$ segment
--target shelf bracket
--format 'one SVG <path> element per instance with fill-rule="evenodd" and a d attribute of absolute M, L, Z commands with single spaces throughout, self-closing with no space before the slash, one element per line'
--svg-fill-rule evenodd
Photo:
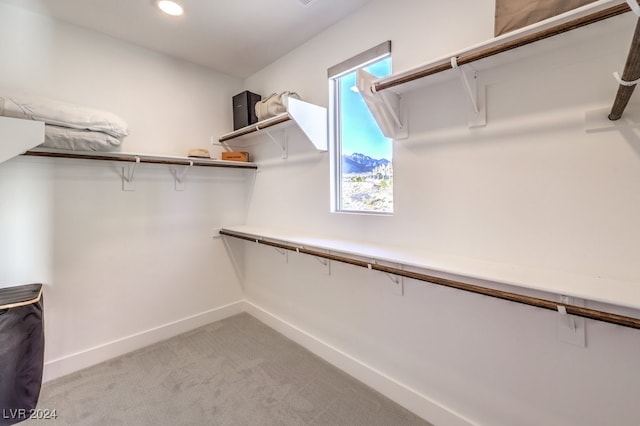
<path fill-rule="evenodd" d="M 326 275 L 331 275 L 331 263 L 330 259 L 323 258 L 315 256 L 313 257 L 321 264 L 325 267 L 325 272 L 328 274 Z"/>
<path fill-rule="evenodd" d="M 189 168 L 193 166 L 193 161 L 190 161 L 188 166 L 185 166 L 180 174 L 177 169 L 172 169 L 171 171 L 174 177 L 175 181 L 175 191 L 184 191 L 186 187 L 186 176 Z"/>
<path fill-rule="evenodd" d="M 310 255 L 325 267 L 325 272 L 326 270 L 327 275 L 331 275 L 331 263 L 330 259 L 323 258 L 318 256 L 316 256 Z M 295 250 L 296 253 L 299 254 L 301 253 L 300 249 L 304 249 L 304 245 L 300 247 L 296 247 Z"/>
<path fill-rule="evenodd" d="M 567 313 L 566 305 L 580 306 L 584 307 L 584 300 L 581 300 L 562 295 L 557 306 L 558 314 L 558 338 L 560 341 L 581 347 L 586 347 L 585 319 L 581 317 L 577 317 Z"/>
<path fill-rule="evenodd" d="M 276 251 L 281 255 L 282 255 L 286 263 L 288 264 L 288 251 L 277 247 L 273 247 L 275 251 Z"/>
<path fill-rule="evenodd" d="M 393 294 L 400 296 L 404 296 L 404 277 L 400 275 L 393 274 L 388 272 L 384 272 L 384 273 L 394 285 L 393 290 Z M 397 264 L 396 268 L 401 270 L 403 265 Z M 377 263 L 374 259 L 373 264 Z"/>
<path fill-rule="evenodd" d="M 627 3 L 633 12 L 638 16 L 640 16 L 640 6 L 637 2 L 637 0 L 626 0 Z"/>
<path fill-rule="evenodd" d="M 269 138 L 281 149 L 282 153 L 282 159 L 287 159 L 288 157 L 288 135 L 285 129 L 283 129 L 282 134 L 282 141 L 278 141 L 271 133 L 269 130 L 263 129 L 262 129 Z"/>
<path fill-rule="evenodd" d="M 400 296 L 404 296 L 404 276 L 398 275 L 383 271 L 379 271 L 384 273 L 387 277 L 394 285 L 393 290 L 393 294 Z M 374 270 L 373 266 L 378 264 L 376 259 L 371 259 L 371 261 L 367 263 L 368 270 Z M 396 268 L 402 270 L 402 265 L 398 264 Z"/>
<path fill-rule="evenodd" d="M 122 181 L 122 191 L 135 191 L 136 189 L 134 180 L 135 172 L 137 167 L 140 162 L 140 157 L 136 156 L 135 159 L 135 163 L 129 163 L 127 167 L 122 166 L 122 175 L 121 173 Z"/>
<path fill-rule="evenodd" d="M 469 128 L 485 126 L 486 124 L 486 107 L 485 86 L 478 88 L 478 72 L 468 65 L 472 72 L 470 78 L 462 67 L 457 64 L 457 57 L 453 56 L 450 60 L 452 69 L 458 71 L 463 88 L 468 96 L 471 104 L 472 111 L 469 118 L 468 126 Z"/>
<path fill-rule="evenodd" d="M 391 281 L 392 281 L 394 285 L 394 289 L 393 293 L 398 296 L 404 296 L 404 276 L 391 274 L 392 273 L 386 273 L 386 274 Z M 402 265 L 398 264 L 397 267 L 398 269 L 402 270 Z"/>
<path fill-rule="evenodd" d="M 377 92 L 373 83 L 376 77 L 360 68 L 357 72 L 357 87 L 365 102 L 379 126 L 382 132 L 386 137 L 394 139 L 404 139 L 408 138 L 407 113 L 401 98 L 398 94 L 391 91 Z"/>

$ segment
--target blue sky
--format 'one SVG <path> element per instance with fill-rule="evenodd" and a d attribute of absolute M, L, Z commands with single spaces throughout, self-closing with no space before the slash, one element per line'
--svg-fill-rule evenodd
<path fill-rule="evenodd" d="M 358 152 L 376 159 L 386 158 L 392 160 L 392 140 L 384 137 L 372 116 L 360 94 L 351 90 L 356 83 L 356 73 L 354 72 L 340 78 L 340 87 L 342 99 L 342 154 L 347 155 Z M 368 66 L 364 69 L 377 77 L 384 77 L 391 74 L 391 57 Z"/>

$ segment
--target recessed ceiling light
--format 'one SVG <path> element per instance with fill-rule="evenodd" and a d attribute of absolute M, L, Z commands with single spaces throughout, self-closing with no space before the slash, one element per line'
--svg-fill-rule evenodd
<path fill-rule="evenodd" d="M 157 2 L 157 6 L 165 13 L 172 16 L 181 16 L 184 12 L 183 7 L 179 4 L 173 1 L 167 0 L 161 0 Z"/>

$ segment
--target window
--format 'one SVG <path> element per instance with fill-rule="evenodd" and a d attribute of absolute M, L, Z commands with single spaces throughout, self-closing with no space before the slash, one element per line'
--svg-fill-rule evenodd
<path fill-rule="evenodd" d="M 332 211 L 388 214 L 393 212 L 393 186 L 392 141 L 383 135 L 356 87 L 356 72 L 361 68 L 379 78 L 391 75 L 390 42 L 386 42 L 329 69 L 329 80 L 332 94 L 330 121 L 332 141 Z"/>

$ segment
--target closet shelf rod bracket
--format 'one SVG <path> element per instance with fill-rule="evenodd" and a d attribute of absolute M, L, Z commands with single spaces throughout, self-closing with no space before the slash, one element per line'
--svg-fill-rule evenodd
<path fill-rule="evenodd" d="M 633 13 L 634 13 L 638 16 L 640 16 L 640 6 L 637 1 L 638 0 L 626 0 L 626 2 L 629 6 Z"/>
<path fill-rule="evenodd" d="M 459 66 L 457 61 L 458 57 L 454 56 L 450 58 L 451 68 L 459 73 L 460 80 L 465 91 L 468 96 L 473 111 L 470 114 L 468 125 L 469 128 L 480 127 L 486 125 L 486 100 L 484 94 L 484 87 L 478 87 L 478 81 L 479 73 L 470 65 Z M 465 71 L 465 67 L 468 67 L 471 71 L 471 77 L 469 77 Z"/>
<path fill-rule="evenodd" d="M 282 159 L 287 159 L 288 157 L 288 137 L 286 129 L 283 129 L 282 134 L 282 141 L 278 141 L 272 134 L 270 131 L 264 128 L 262 129 L 269 138 L 281 149 L 282 155 Z"/>
<path fill-rule="evenodd" d="M 404 276 L 396 274 L 382 270 L 382 271 L 386 276 L 394 285 L 394 294 L 400 296 L 404 296 Z M 372 259 L 368 266 L 368 270 L 373 270 L 376 265 L 379 265 L 377 259 Z M 402 270 L 402 265 L 398 264 L 395 268 L 397 270 Z"/>
<path fill-rule="evenodd" d="M 127 167 L 122 166 L 122 175 L 121 173 L 122 181 L 122 191 L 135 191 L 136 187 L 135 186 L 134 178 L 136 169 L 140 162 L 140 157 L 136 156 L 135 158 L 135 162 L 129 163 Z"/>
<path fill-rule="evenodd" d="M 330 276 L 331 274 L 331 260 L 326 258 L 324 258 L 317 256 L 313 256 L 313 258 L 317 260 L 319 263 L 325 267 L 325 270 L 326 274 Z"/>
<path fill-rule="evenodd" d="M 477 71 L 473 70 L 473 78 L 471 82 L 469 80 L 463 68 L 458 66 L 457 57 L 453 56 L 450 60 L 452 69 L 459 71 L 461 81 L 466 92 L 469 97 L 471 103 L 476 115 L 479 111 L 478 99 L 477 92 Z"/>
<path fill-rule="evenodd" d="M 174 177 L 175 183 L 175 191 L 184 191 L 186 187 L 186 176 L 189 169 L 194 165 L 193 161 L 189 161 L 189 165 L 185 166 L 182 172 L 178 172 L 177 168 L 171 169 L 171 171 Z"/>
<path fill-rule="evenodd" d="M 558 314 L 557 331 L 559 341 L 583 348 L 586 347 L 586 321 L 581 317 L 569 313 L 567 307 L 577 306 L 584 307 L 584 300 L 569 297 L 565 295 L 561 295 L 557 307 Z"/>

